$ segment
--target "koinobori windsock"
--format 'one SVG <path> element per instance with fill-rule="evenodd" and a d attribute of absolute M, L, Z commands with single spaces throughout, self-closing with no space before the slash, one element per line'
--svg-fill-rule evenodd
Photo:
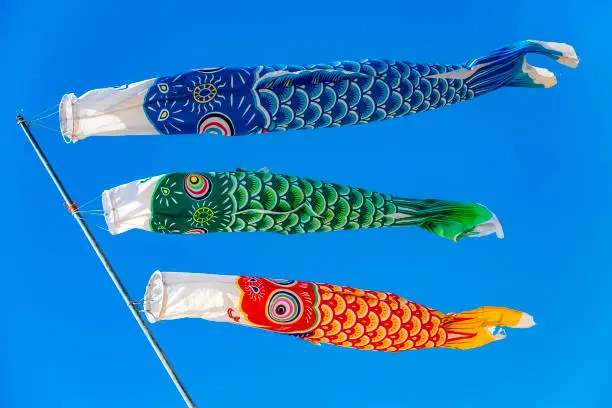
<path fill-rule="evenodd" d="M 110 233 L 117 234 L 136 228 L 160 233 L 175 234 L 201 234 L 217 232 L 247 232 L 266 231 L 281 234 L 292 234 L 387 227 L 417 226 L 438 236 L 457 241 L 465 237 L 476 237 L 496 233 L 499 238 L 503 238 L 503 231 L 497 217 L 485 206 L 477 203 L 450 201 L 439 199 L 412 199 L 311 179 L 259 171 L 238 170 L 225 172 L 173 173 L 134 181 L 103 191 L 102 198 L 105 219 Z"/>
<path fill-rule="evenodd" d="M 568 67 L 576 67 L 579 60 L 572 46 L 562 43 L 526 40 L 498 49 L 483 57 L 475 58 L 461 65 L 427 64 L 384 59 L 366 59 L 359 61 L 341 61 L 328 64 L 276 66 L 226 67 L 198 69 L 173 75 L 150 79 L 122 86 L 90 90 L 78 98 L 72 93 L 64 95 L 60 104 L 60 126 L 63 135 L 74 142 L 92 136 L 207 134 L 234 136 L 280 131 L 336 127 L 374 122 L 428 111 L 471 99 L 503 87 L 549 88 L 557 82 L 554 74 L 546 69 L 529 65 L 525 59 L 528 53 L 542 54 Z"/>
<path fill-rule="evenodd" d="M 183 318 L 198 318 L 216 322 L 224 322 L 257 328 L 300 338 L 315 344 L 329 344 L 357 349 L 391 352 L 429 348 L 474 349 L 506 337 L 504 327 L 529 328 L 535 325 L 534 319 L 527 313 L 503 307 L 486 306 L 459 313 L 444 313 L 405 299 L 393 293 L 359 289 L 329 284 L 257 277 L 168 272 L 156 271 L 149 281 L 144 297 L 144 311 L 150 323 Z"/>

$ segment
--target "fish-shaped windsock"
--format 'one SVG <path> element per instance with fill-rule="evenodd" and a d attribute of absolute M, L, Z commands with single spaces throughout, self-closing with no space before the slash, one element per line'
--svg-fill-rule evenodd
<path fill-rule="evenodd" d="M 316 344 L 325 343 L 357 349 L 396 352 L 415 349 L 432 348 L 472 349 L 506 337 L 503 327 L 530 328 L 536 323 L 529 314 L 503 307 L 482 307 L 459 313 L 444 313 L 410 301 L 392 293 L 357 289 L 336 285 L 259 277 L 167 272 L 156 271 L 149 281 L 144 298 L 144 312 L 150 322 L 183 318 L 199 318 L 212 321 L 238 324 L 298 337 Z"/>
<path fill-rule="evenodd" d="M 238 170 L 227 172 L 173 173 L 130 182 L 104 191 L 102 198 L 105 219 L 110 233 L 117 234 L 136 228 L 165 234 L 202 234 L 216 232 L 247 232 L 266 231 L 281 234 L 292 234 L 387 227 L 417 226 L 441 237 L 456 241 L 466 237 L 477 237 L 496 233 L 499 238 L 503 238 L 503 231 L 497 217 L 482 204 L 434 199 L 412 199 L 311 179 L 259 171 Z"/>
<path fill-rule="evenodd" d="M 367 59 L 359 61 L 341 61 L 328 64 L 276 66 L 232 67 L 205 68 L 142 81 L 123 86 L 90 90 L 78 98 L 72 93 L 64 95 L 60 104 L 60 126 L 63 135 L 74 142 L 92 136 L 196 134 L 202 133 L 233 136 L 292 130 L 336 127 L 374 122 L 436 109 L 471 99 L 503 87 L 547 88 L 557 83 L 554 74 L 546 69 L 532 66 L 526 62 L 526 55 L 532 53 L 545 55 L 566 66 L 576 67 L 579 60 L 572 46 L 562 43 L 526 40 L 498 49 L 483 57 L 473 59 L 461 65 L 426 64 L 383 59 Z"/>

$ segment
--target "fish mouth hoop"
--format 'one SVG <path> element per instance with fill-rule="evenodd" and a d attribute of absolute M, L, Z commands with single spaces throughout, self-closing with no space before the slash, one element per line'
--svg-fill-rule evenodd
<path fill-rule="evenodd" d="M 104 218 L 107 225 L 107 229 L 112 236 L 118 234 L 116 226 L 117 225 L 116 218 L 115 209 L 113 205 L 111 194 L 110 190 L 105 190 L 102 194 L 101 200 L 102 202 Z"/>
<path fill-rule="evenodd" d="M 78 99 L 74 93 L 70 93 L 63 96 L 59 105 L 59 112 L 60 128 L 62 136 L 67 142 L 75 143 L 78 140 L 75 136 L 74 105 Z"/>
<path fill-rule="evenodd" d="M 162 273 L 159 271 L 155 271 L 151 277 L 147 285 L 144 297 L 143 306 L 142 310 L 150 323 L 154 323 L 163 320 L 166 303 L 167 300 L 165 287 Z"/>

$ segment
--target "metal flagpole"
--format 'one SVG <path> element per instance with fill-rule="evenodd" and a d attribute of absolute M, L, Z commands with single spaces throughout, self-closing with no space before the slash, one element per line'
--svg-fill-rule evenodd
<path fill-rule="evenodd" d="M 17 114 L 17 124 L 21 127 L 48 173 L 62 196 L 68 208 L 81 228 L 112 280 L 151 345 L 189 408 L 194 408 L 196 407 L 184 386 L 181 382 L 159 345 L 151 333 L 149 328 L 135 307 L 126 290 L 121 282 L 83 219 L 78 213 L 76 205 L 72 200 L 54 171 L 33 135 L 28 124 L 21 114 Z"/>

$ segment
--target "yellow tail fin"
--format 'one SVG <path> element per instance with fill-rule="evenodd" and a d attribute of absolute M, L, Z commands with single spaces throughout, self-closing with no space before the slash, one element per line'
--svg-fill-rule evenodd
<path fill-rule="evenodd" d="M 482 346 L 494 341 L 502 339 L 506 337 L 505 332 L 497 333 L 494 331 L 501 326 L 515 328 L 528 328 L 535 325 L 533 317 L 526 313 L 503 307 L 492 307 L 488 306 L 456 314 L 447 314 L 443 320 L 442 326 L 445 330 L 448 338 L 442 347 L 458 349 L 469 349 Z"/>

